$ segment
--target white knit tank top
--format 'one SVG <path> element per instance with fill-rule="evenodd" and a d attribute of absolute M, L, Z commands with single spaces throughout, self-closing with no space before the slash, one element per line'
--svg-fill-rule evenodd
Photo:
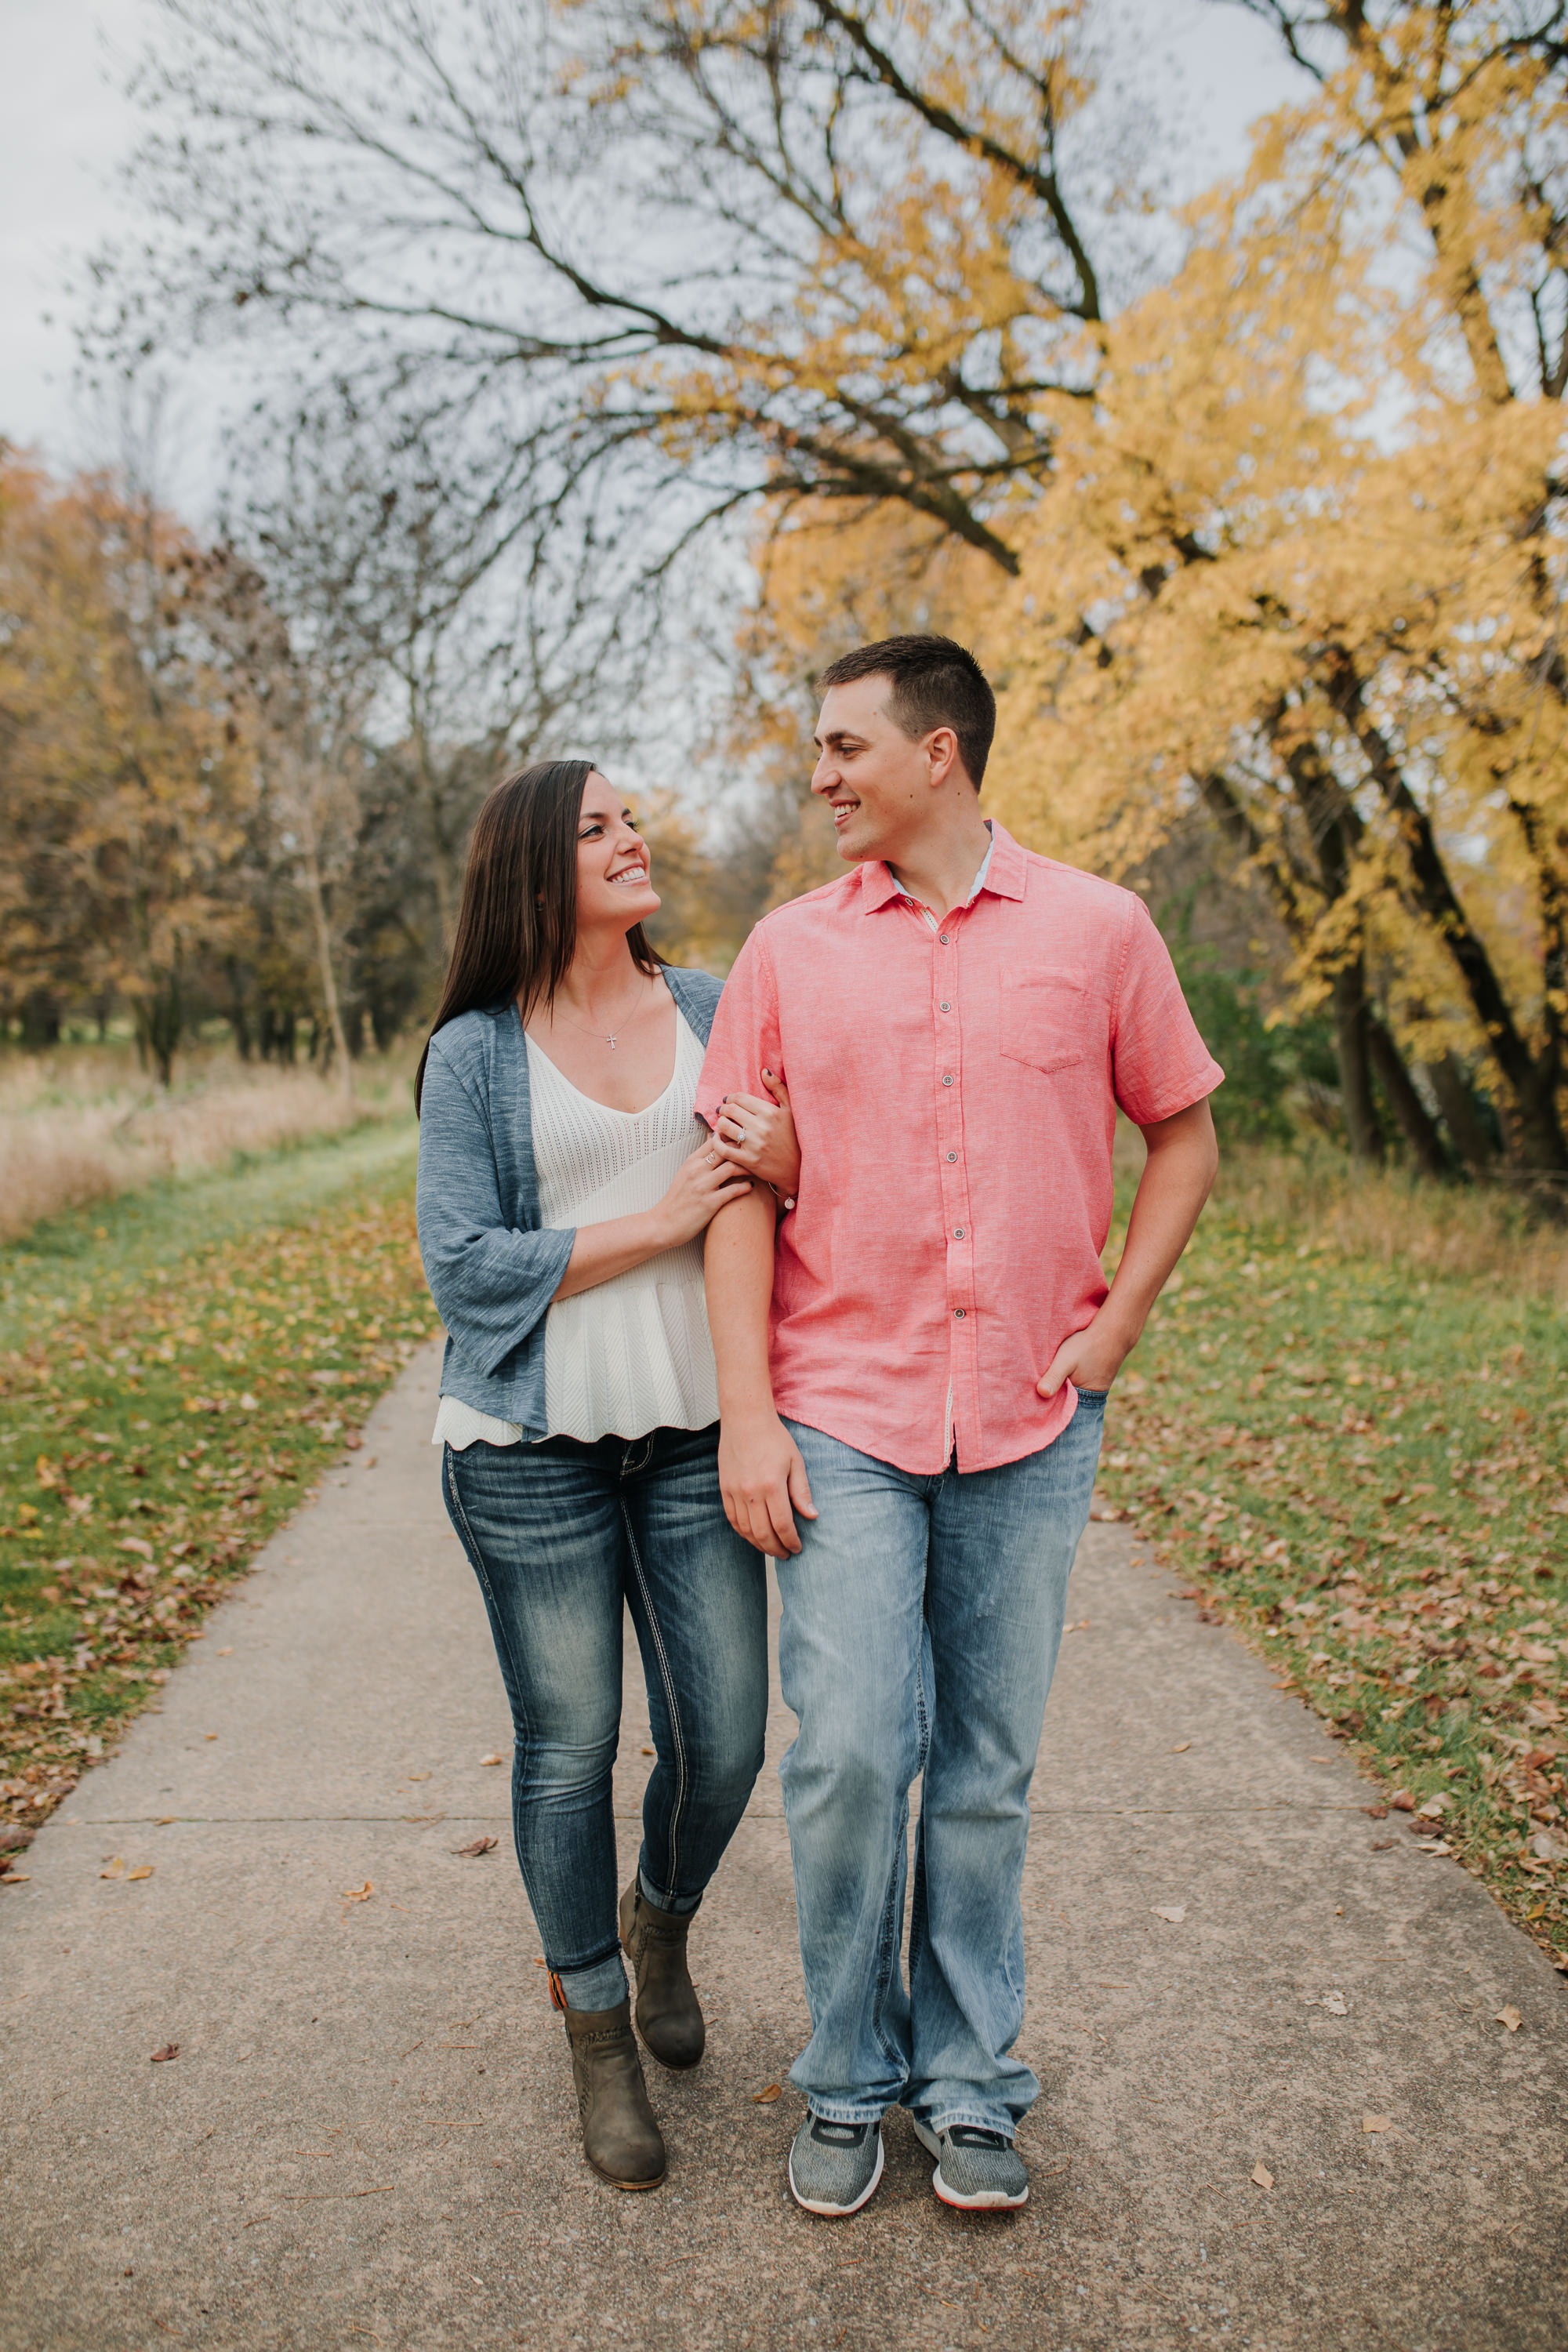
<path fill-rule="evenodd" d="M 590 1441 L 610 1433 L 634 1440 L 658 1426 L 701 1429 L 718 1418 L 716 1372 L 704 1302 L 702 1237 L 699 1237 L 548 1307 L 544 1329 L 547 1433 Z M 531 1039 L 527 1040 L 532 1146 L 542 1226 L 558 1229 L 589 1225 L 652 1209 L 663 1196 L 683 1160 L 708 1138 L 694 1107 L 704 1049 L 678 1008 L 675 1068 L 669 1084 L 655 1103 L 633 1114 L 601 1105 L 574 1087 Z M 501 1446 L 521 1442 L 521 1428 L 444 1397 L 432 1440 L 461 1450 L 477 1440 Z"/>

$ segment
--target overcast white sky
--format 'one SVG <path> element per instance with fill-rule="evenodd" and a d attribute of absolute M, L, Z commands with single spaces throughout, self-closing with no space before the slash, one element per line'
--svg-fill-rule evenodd
<path fill-rule="evenodd" d="M 160 29 L 157 0 L 0 0 L 0 436 L 35 446 L 62 467 L 108 456 L 100 427 L 74 396 L 71 279 L 100 238 L 127 226 L 115 171 L 133 142 L 137 120 L 120 90 L 127 63 Z M 1291 94 L 1292 83 L 1275 41 L 1241 10 L 1200 0 L 1123 0 L 1178 57 L 1205 125 L 1205 180 L 1241 162 L 1247 121 Z M 204 433 L 199 399 L 182 416 L 187 503 L 199 503 L 216 432 Z"/>

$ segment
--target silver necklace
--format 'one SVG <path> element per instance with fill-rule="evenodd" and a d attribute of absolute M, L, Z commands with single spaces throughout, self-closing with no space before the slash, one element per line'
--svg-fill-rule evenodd
<path fill-rule="evenodd" d="M 578 1026 L 585 1034 L 594 1034 L 612 1049 L 617 1046 L 617 1035 L 611 1032 L 600 1032 L 569 1014 L 565 1016 L 573 1025 Z M 640 1000 L 642 992 L 640 981 L 637 995 L 632 1001 L 632 1006 L 628 1011 L 627 1019 Z M 617 1028 L 625 1024 L 617 1024 Z"/>

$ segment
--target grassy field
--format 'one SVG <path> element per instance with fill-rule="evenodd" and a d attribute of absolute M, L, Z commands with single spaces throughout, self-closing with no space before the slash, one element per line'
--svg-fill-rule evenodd
<path fill-rule="evenodd" d="M 153 1085 L 125 1042 L 112 1042 L 33 1053 L 0 1047 L 0 1244 L 26 1236 L 46 1218 L 142 1189 L 162 1178 L 232 1168 L 237 1154 L 252 1157 L 379 1120 L 406 1124 L 409 1100 L 408 1054 L 364 1056 L 355 1067 L 353 1094 L 310 1067 L 241 1062 L 228 1047 L 202 1045 L 181 1055 L 168 1089 Z"/>
<path fill-rule="evenodd" d="M 1474 1195 L 1447 1199 L 1388 1178 L 1350 1184 L 1338 1160 L 1260 1161 L 1237 1155 L 1111 1401 L 1102 1485 L 1210 1610 L 1242 1630 L 1383 1782 L 1384 1801 L 1437 1851 L 1457 1853 L 1568 1970 L 1568 1833 L 1563 1767 L 1568 1694 L 1568 1246 Z"/>
<path fill-rule="evenodd" d="M 167 1676 L 216 1598 L 356 1433 L 369 1405 L 437 1324 L 416 1253 L 412 1201 L 415 1131 L 407 1118 L 299 1147 L 217 1176 L 157 1185 L 98 1210 L 55 1219 L 0 1255 L 0 1834 L 14 1853 Z"/>

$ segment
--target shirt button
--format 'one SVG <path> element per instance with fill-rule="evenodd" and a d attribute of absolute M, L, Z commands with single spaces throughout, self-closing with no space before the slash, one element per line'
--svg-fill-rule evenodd
<path fill-rule="evenodd" d="M 951 1087 L 953 1082 L 952 1075 L 949 1074 L 944 1074 L 942 1077 L 942 1082 L 944 1087 Z"/>
<path fill-rule="evenodd" d="M 953 1311 L 957 1319 L 963 1319 L 967 1311 L 962 1307 L 960 1307 Z"/>
<path fill-rule="evenodd" d="M 940 1010 L 946 1013 L 952 1010 L 951 1003 L 947 1002 L 942 1002 L 940 1005 Z"/>
<path fill-rule="evenodd" d="M 951 1163 L 956 1162 L 958 1156 L 957 1151 L 950 1150 L 946 1156 L 947 1160 Z"/>
<path fill-rule="evenodd" d="M 939 935 L 939 943 L 945 946 L 950 943 L 948 934 L 943 933 Z"/>
<path fill-rule="evenodd" d="M 965 1238 L 965 1229 L 962 1227 L 954 1229 L 954 1237 L 961 1239 Z"/>

